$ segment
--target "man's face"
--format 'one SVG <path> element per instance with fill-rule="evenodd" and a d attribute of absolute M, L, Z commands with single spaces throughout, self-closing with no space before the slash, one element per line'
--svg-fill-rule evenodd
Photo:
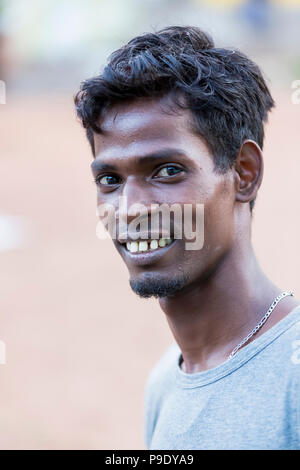
<path fill-rule="evenodd" d="M 144 250 L 146 246 L 148 251 L 133 251 L 140 245 L 130 245 L 124 241 L 112 240 L 129 270 L 131 288 L 138 294 L 147 297 L 151 296 L 162 297 L 174 294 L 180 290 L 189 288 L 200 280 L 205 279 L 215 269 L 231 247 L 234 237 L 234 216 L 235 194 L 232 170 L 223 175 L 216 172 L 212 155 L 204 139 L 192 132 L 192 114 L 187 110 L 181 110 L 176 113 L 166 113 L 162 100 L 141 98 L 128 103 L 119 104 L 110 108 L 101 119 L 102 134 L 94 134 L 96 156 L 92 166 L 93 175 L 97 183 L 97 205 L 109 203 L 115 207 L 118 214 L 120 196 L 126 197 L 128 210 L 132 204 L 139 203 L 147 207 L 149 220 L 151 215 L 151 204 L 180 204 L 183 213 L 185 203 L 195 208 L 197 204 L 204 204 L 204 245 L 200 250 L 186 250 L 186 239 L 173 239 L 165 244 L 159 241 L 151 243 L 150 236 L 147 243 L 140 246 Z M 164 238 L 161 233 L 154 237 Z M 128 225 L 132 220 L 128 214 Z"/>

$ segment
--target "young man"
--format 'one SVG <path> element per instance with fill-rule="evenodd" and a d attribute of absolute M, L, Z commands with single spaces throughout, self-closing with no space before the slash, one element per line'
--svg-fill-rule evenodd
<path fill-rule="evenodd" d="M 165 237 L 163 232 L 153 235 L 140 232 L 140 240 L 136 241 L 128 228 L 137 216 L 129 210 L 125 238 L 120 235 L 113 242 L 128 268 L 131 288 L 142 297 L 157 296 L 175 340 L 152 371 L 147 382 L 145 397 L 145 436 L 148 449 L 300 449 L 300 307 L 291 292 L 282 292 L 262 271 L 256 259 L 251 242 L 251 215 L 255 199 L 262 180 L 264 125 L 274 102 L 258 67 L 241 52 L 215 47 L 211 39 L 197 27 L 174 27 L 137 37 L 115 52 L 101 75 L 85 81 L 75 98 L 77 112 L 86 130 L 94 158 L 92 169 L 97 187 L 98 204 L 109 204 L 116 209 L 116 222 L 124 216 L 119 206 L 120 196 L 127 197 L 127 208 L 138 202 L 146 208 L 143 215 L 148 220 L 155 205 L 192 205 L 194 225 L 197 203 L 204 206 L 204 242 L 200 249 L 187 250 L 185 238 Z"/>

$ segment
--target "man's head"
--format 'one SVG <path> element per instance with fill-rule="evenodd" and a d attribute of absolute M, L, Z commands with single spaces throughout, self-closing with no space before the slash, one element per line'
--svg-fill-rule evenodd
<path fill-rule="evenodd" d="M 248 224 L 256 195 L 262 179 L 262 163 L 261 152 L 264 136 L 264 124 L 274 103 L 258 66 L 238 51 L 216 48 L 211 39 L 196 27 L 170 27 L 157 32 L 137 37 L 111 55 L 109 62 L 101 75 L 83 82 L 75 98 L 77 113 L 85 127 L 95 160 L 92 167 L 98 189 L 98 203 L 109 203 L 117 208 L 119 195 L 126 196 L 128 204 L 143 203 L 150 211 L 150 204 L 204 204 L 205 242 L 201 251 L 186 251 L 183 240 L 177 240 L 163 248 L 158 248 L 146 254 L 130 253 L 124 244 L 114 243 L 127 265 L 133 290 L 143 296 L 169 296 L 202 278 L 207 278 L 231 249 L 237 238 L 238 219 Z M 244 226 L 246 232 L 250 227 Z"/>

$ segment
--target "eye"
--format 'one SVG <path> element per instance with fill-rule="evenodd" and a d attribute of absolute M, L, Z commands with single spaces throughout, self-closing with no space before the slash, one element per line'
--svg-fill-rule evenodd
<path fill-rule="evenodd" d="M 97 184 L 109 186 L 107 185 L 115 185 L 120 183 L 120 179 L 118 176 L 112 175 L 105 175 L 95 179 L 95 181 Z"/>
<path fill-rule="evenodd" d="M 175 175 L 183 171 L 183 169 L 173 165 L 169 165 L 162 168 L 156 173 L 155 177 L 170 177 Z"/>

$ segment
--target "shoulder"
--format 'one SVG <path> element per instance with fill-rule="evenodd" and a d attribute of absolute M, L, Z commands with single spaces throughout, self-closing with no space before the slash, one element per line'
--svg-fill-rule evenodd
<path fill-rule="evenodd" d="M 280 371 L 281 378 L 287 377 L 291 374 L 295 376 L 295 379 L 300 379 L 300 305 L 293 309 L 290 313 L 258 339 L 263 342 L 264 348 L 262 348 L 262 352 L 270 363 L 269 369 L 274 370 L 278 375 L 278 371 Z"/>
<path fill-rule="evenodd" d="M 149 448 L 150 443 L 153 432 L 154 431 L 160 408 L 167 392 L 168 392 L 172 389 L 172 385 L 175 378 L 175 373 L 180 352 L 178 345 L 174 341 L 166 350 L 151 370 L 146 382 L 144 393 L 144 437 L 147 448 Z"/>
<path fill-rule="evenodd" d="M 290 413 L 291 419 L 294 419 L 296 423 L 295 431 L 298 436 L 298 442 L 300 442 L 300 396 L 299 392 L 300 388 L 300 306 L 293 311 L 296 321 L 283 333 L 279 339 L 277 347 L 276 362 L 280 364 L 279 368 L 280 372 L 280 376 L 279 381 L 283 378 L 286 384 L 286 405 Z"/>
<path fill-rule="evenodd" d="M 153 367 L 149 374 L 146 382 L 145 391 L 146 394 L 152 391 L 158 391 L 163 388 L 165 383 L 170 383 L 170 379 L 171 379 L 176 368 L 178 359 L 179 358 L 180 350 L 177 343 L 174 342 L 170 345 L 169 345 L 160 358 Z"/>
<path fill-rule="evenodd" d="M 266 373 L 272 377 L 276 386 L 273 391 L 274 394 L 280 394 L 280 390 L 284 388 L 287 402 L 296 411 L 300 426 L 300 396 L 299 392 L 300 388 L 300 306 L 298 306 L 288 315 L 290 318 L 283 319 L 283 324 L 289 322 L 286 326 L 272 342 L 266 352 L 266 358 L 269 365 Z"/>
<path fill-rule="evenodd" d="M 300 364 L 300 305 L 289 314 L 292 321 L 288 326 L 277 339 L 276 344 L 276 348 L 280 350 L 280 357 L 286 361 L 286 362 L 291 364 L 291 366 Z"/>

